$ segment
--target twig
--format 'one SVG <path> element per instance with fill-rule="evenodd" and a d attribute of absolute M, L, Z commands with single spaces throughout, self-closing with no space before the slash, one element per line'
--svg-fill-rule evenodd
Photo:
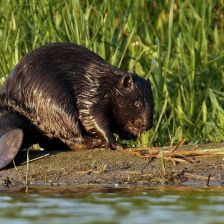
<path fill-rule="evenodd" d="M 189 178 L 201 180 L 206 180 L 208 183 L 208 177 L 206 176 L 204 176 L 196 174 L 185 172 L 184 175 L 185 176 Z M 213 177 L 211 177 L 211 175 L 209 175 L 209 181 L 221 181 L 223 180 Z"/>
<path fill-rule="evenodd" d="M 211 175 L 210 173 L 207 180 L 207 186 L 209 186 Z"/>
<path fill-rule="evenodd" d="M 29 160 L 29 162 L 31 162 L 41 159 L 50 155 L 49 153 L 47 154 L 46 154 L 42 156 Z M 27 163 L 27 161 L 26 161 L 22 163 L 20 164 L 23 165 Z"/>
<path fill-rule="evenodd" d="M 185 143 L 186 139 L 182 139 L 175 147 L 173 150 L 171 150 L 172 153 L 180 147 Z"/>
<path fill-rule="evenodd" d="M 20 172 L 19 171 L 16 165 L 14 159 L 13 161 L 13 165 L 15 169 L 17 172 L 16 172 L 18 175 L 18 177 L 22 183 L 23 181 L 23 179 Z"/>
<path fill-rule="evenodd" d="M 141 149 L 135 148 L 131 150 L 128 151 L 129 153 L 142 156 L 146 158 L 157 157 L 159 157 L 161 151 L 163 152 L 163 156 L 170 157 L 182 157 L 182 158 L 186 156 L 188 157 L 207 156 L 223 156 L 224 154 L 224 147 L 217 149 L 197 149 L 191 150 L 193 149 L 187 149 L 175 151 L 167 150 L 163 150 L 160 148 L 147 148 Z M 142 155 L 141 151 L 144 151 L 144 154 Z"/>
<path fill-rule="evenodd" d="M 26 162 L 27 166 L 26 169 L 27 167 L 26 172 L 26 192 L 28 192 L 28 179 L 29 165 L 29 149 L 27 149 L 27 161 Z"/>

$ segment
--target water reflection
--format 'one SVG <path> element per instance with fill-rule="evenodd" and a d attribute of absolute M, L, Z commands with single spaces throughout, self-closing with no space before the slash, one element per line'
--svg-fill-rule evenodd
<path fill-rule="evenodd" d="M 171 189 L 125 189 L 105 188 L 97 189 L 88 188 L 66 188 L 62 190 L 54 189 L 31 189 L 28 194 L 23 192 L 15 193 L 2 193 L 0 196 L 0 222 L 6 224 L 33 224 L 42 223 L 51 224 L 64 223 L 68 224 L 72 223 L 122 223 L 134 223 L 138 224 L 151 223 L 204 223 L 224 223 L 224 189 L 202 189 L 197 191 L 190 189 L 177 190 Z"/>

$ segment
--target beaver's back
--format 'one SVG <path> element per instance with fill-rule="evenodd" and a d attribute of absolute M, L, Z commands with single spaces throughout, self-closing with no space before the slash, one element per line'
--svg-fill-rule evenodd
<path fill-rule="evenodd" d="M 87 72 L 94 67 L 102 68 L 108 66 L 108 64 L 96 54 L 83 47 L 72 44 L 51 44 L 44 47 L 39 48 L 24 56 L 19 63 L 14 69 L 2 87 L 0 95 L 3 104 L 10 107 L 13 110 L 25 116 L 41 129 L 47 132 L 46 134 L 50 136 L 50 133 L 61 132 L 57 135 L 66 135 L 63 133 L 71 133 L 71 135 L 81 134 L 78 127 L 78 115 L 76 103 L 77 103 L 78 93 L 89 92 L 91 82 Z M 91 79 L 93 77 L 91 72 Z M 73 136 L 67 136 L 71 138 Z"/>

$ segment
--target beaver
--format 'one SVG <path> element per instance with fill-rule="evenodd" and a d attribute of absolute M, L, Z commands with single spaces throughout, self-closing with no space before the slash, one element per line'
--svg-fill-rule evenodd
<path fill-rule="evenodd" d="M 150 81 L 142 78 L 135 74 L 124 71 L 112 65 L 90 50 L 82 46 L 70 43 L 52 43 L 34 50 L 23 57 L 10 74 L 0 89 L 0 168 L 4 167 L 12 161 L 18 152 L 20 148 L 26 148 L 35 143 L 42 145 L 51 145 L 60 142 L 64 144 L 73 150 L 90 148 L 103 147 L 111 149 L 121 149 L 124 147 L 115 140 L 114 133 L 117 133 L 121 139 L 131 139 L 148 130 L 152 127 L 153 113 L 153 96 L 151 88 Z"/>

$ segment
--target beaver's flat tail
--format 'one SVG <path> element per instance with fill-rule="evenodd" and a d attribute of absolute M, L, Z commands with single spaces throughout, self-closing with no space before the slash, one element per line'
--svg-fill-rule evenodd
<path fill-rule="evenodd" d="M 22 144 L 24 136 L 24 133 L 22 129 L 16 128 L 17 129 L 13 129 L 6 132 L 0 137 L 0 169 L 4 168 L 5 167 L 11 163 L 17 154 Z"/>

